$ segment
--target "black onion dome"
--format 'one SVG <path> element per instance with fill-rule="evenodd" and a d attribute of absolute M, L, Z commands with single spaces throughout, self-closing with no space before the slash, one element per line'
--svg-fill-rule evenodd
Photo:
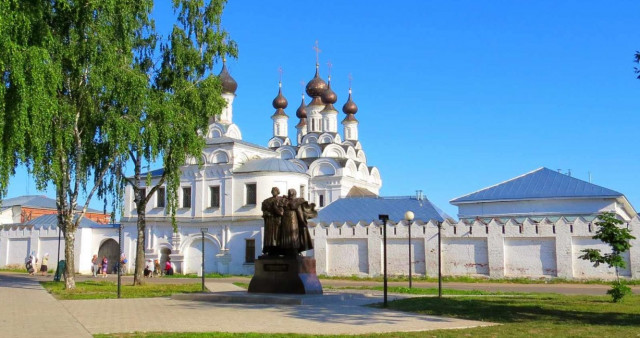
<path fill-rule="evenodd" d="M 358 108 L 354 101 L 352 99 L 351 89 L 349 89 L 349 96 L 347 101 L 343 106 L 343 112 L 346 114 L 356 114 L 358 110 Z"/>
<path fill-rule="evenodd" d="M 228 71 L 226 67 L 226 60 L 223 60 L 223 66 L 221 71 L 219 75 L 218 74 L 220 81 L 221 81 L 223 90 L 221 91 L 224 93 L 230 93 L 235 94 L 236 91 L 238 86 L 237 82 L 232 78 Z"/>
<path fill-rule="evenodd" d="M 288 102 L 284 96 L 282 94 L 281 89 L 281 85 L 280 83 L 278 95 L 274 99 L 272 103 L 273 107 L 277 109 L 283 109 L 287 108 L 288 104 Z"/>
<path fill-rule="evenodd" d="M 337 95 L 331 88 L 331 80 L 329 76 L 329 78 L 327 88 L 322 95 L 322 102 L 325 104 L 333 104 L 337 102 Z"/>
<path fill-rule="evenodd" d="M 306 94 L 313 98 L 322 96 L 326 89 L 327 89 L 327 85 L 325 81 L 320 78 L 319 73 L 319 66 L 320 65 L 316 64 L 316 72 L 314 77 L 306 86 Z"/>
<path fill-rule="evenodd" d="M 304 96 L 303 94 L 301 104 L 296 111 L 296 116 L 301 119 L 306 119 L 307 117 L 307 116 L 305 108 L 305 103 Z"/>

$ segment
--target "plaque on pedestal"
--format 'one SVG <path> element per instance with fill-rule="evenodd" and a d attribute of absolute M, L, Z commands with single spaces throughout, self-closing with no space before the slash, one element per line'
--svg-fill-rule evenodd
<path fill-rule="evenodd" d="M 251 280 L 248 291 L 252 293 L 272 293 L 295 294 L 322 294 L 322 286 L 316 274 L 316 263 L 314 258 L 297 256 L 298 257 L 279 257 L 261 256 L 255 262 L 255 272 L 254 276 Z"/>

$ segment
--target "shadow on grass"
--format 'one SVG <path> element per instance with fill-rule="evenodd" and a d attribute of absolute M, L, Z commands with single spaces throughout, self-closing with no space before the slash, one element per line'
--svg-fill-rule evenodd
<path fill-rule="evenodd" d="M 459 297 L 431 298 L 416 298 L 400 300 L 389 303 L 392 309 L 415 312 L 425 314 L 501 323 L 520 323 L 538 321 L 561 324 L 592 324 L 622 326 L 640 326 L 640 297 L 629 298 L 625 304 L 613 304 L 605 297 L 550 296 L 545 297 L 515 296 L 513 297 L 485 297 L 479 298 Z"/>

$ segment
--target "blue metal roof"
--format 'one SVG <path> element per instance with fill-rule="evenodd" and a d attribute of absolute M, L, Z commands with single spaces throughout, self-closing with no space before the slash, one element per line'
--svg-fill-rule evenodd
<path fill-rule="evenodd" d="M 50 226 L 52 225 L 57 227 L 58 223 L 57 214 L 49 214 L 47 215 L 43 215 L 31 220 L 27 221 L 26 224 L 36 226 L 38 227 L 43 226 Z M 104 228 L 109 226 L 103 225 L 93 221 L 85 217 L 84 216 L 80 223 L 79 227 L 86 228 Z"/>
<path fill-rule="evenodd" d="M 454 205 L 464 203 L 487 201 L 512 200 L 520 200 L 550 198 L 600 198 L 605 197 L 616 198 L 624 195 L 616 191 L 599 186 L 543 167 L 523 175 L 501 183 L 451 200 L 450 203 Z"/>
<path fill-rule="evenodd" d="M 303 168 L 289 161 L 277 158 L 265 158 L 263 159 L 257 159 L 248 161 L 238 168 L 233 171 L 236 173 L 265 172 L 289 172 L 305 174 L 306 172 Z"/>
<path fill-rule="evenodd" d="M 434 220 L 442 221 L 450 216 L 445 213 L 425 198 L 419 200 L 414 197 L 346 197 L 338 200 L 330 204 L 319 211 L 318 216 L 313 221 L 317 223 L 322 222 L 328 223 L 333 222 L 351 222 L 356 223 L 360 221 L 370 222 L 378 219 L 378 214 L 388 214 L 391 221 L 397 222 L 403 220 L 406 211 L 412 211 L 416 220 L 420 220 L 426 222 L 433 219 Z"/>
<path fill-rule="evenodd" d="M 2 200 L 2 207 L 21 206 L 36 208 L 48 209 L 52 209 L 56 210 L 57 208 L 55 199 L 53 199 L 43 195 L 26 195 Z M 102 213 L 102 211 L 94 209 L 88 208 L 87 211 L 92 212 Z M 83 206 L 77 206 L 75 210 L 81 210 Z"/>
<path fill-rule="evenodd" d="M 162 176 L 162 175 L 164 172 L 164 168 L 160 168 L 158 169 L 152 170 L 148 172 L 144 172 L 140 175 L 145 177 L 149 174 L 151 174 L 151 177 L 157 177 Z M 133 176 L 131 176 L 129 177 L 133 178 Z"/>

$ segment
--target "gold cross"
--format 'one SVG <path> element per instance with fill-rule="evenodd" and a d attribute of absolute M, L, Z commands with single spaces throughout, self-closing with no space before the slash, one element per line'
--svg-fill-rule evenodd
<path fill-rule="evenodd" d="M 319 44 L 317 39 L 313 48 L 316 52 L 316 64 L 319 64 L 319 54 L 321 51 L 320 47 L 319 49 Z"/>
<path fill-rule="evenodd" d="M 353 78 L 351 73 L 348 74 L 349 84 L 349 85 L 350 90 L 352 86 L 352 82 Z"/>
<path fill-rule="evenodd" d="M 279 81 L 281 84 L 282 80 L 283 70 L 281 66 L 278 67 L 279 77 Z"/>
<path fill-rule="evenodd" d="M 329 62 L 327 62 L 328 70 L 328 75 L 330 79 L 331 73 L 332 64 L 329 60 Z"/>

